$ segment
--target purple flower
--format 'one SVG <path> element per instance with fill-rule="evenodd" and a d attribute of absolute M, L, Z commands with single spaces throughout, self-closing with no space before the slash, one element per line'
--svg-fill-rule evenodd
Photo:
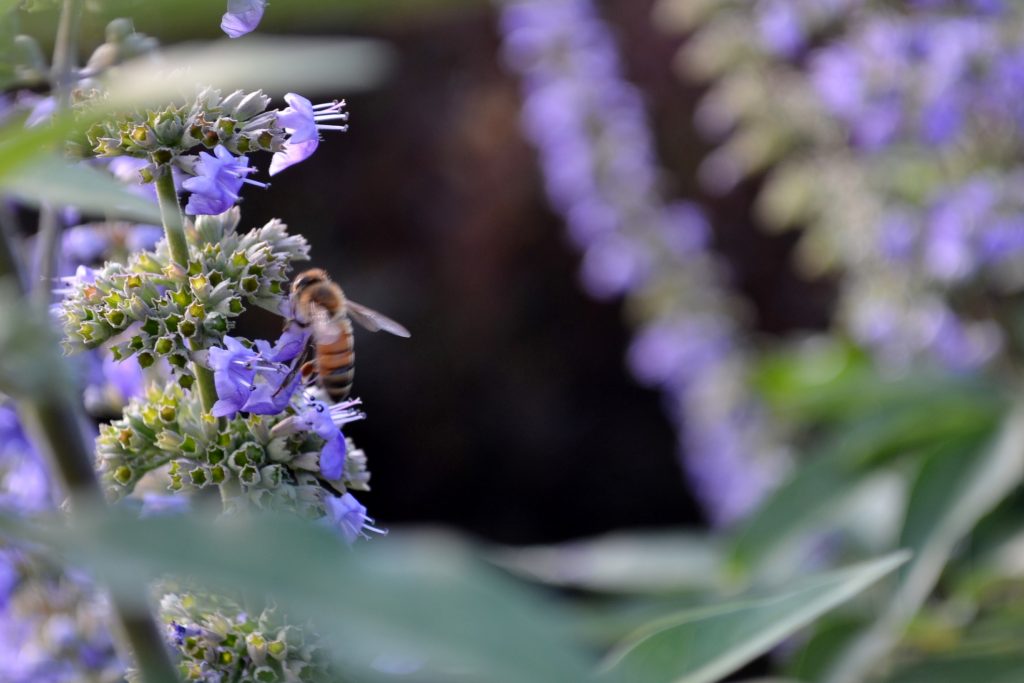
<path fill-rule="evenodd" d="M 25 434 L 17 414 L 13 408 L 7 405 L 0 405 L 0 507 L 19 512 L 30 512 L 45 509 L 50 505 L 50 492 L 47 471 L 40 458 Z"/>
<path fill-rule="evenodd" d="M 319 400 L 310 400 L 293 416 L 274 426 L 273 432 L 274 436 L 284 436 L 300 432 L 313 432 L 325 441 L 320 457 L 320 471 L 324 478 L 332 481 L 340 479 L 343 473 L 347 449 L 346 441 L 341 428 L 348 423 L 362 419 L 366 416 L 355 407 L 361 404 L 360 399 L 351 399 L 331 406 Z"/>
<path fill-rule="evenodd" d="M 255 367 L 260 359 L 258 354 L 245 346 L 238 340 L 229 336 L 224 337 L 225 348 L 211 348 L 209 352 L 209 365 L 214 372 L 215 386 L 219 400 L 215 403 L 211 412 L 214 417 L 232 416 L 242 408 L 249 396 L 256 372 Z"/>
<path fill-rule="evenodd" d="M 801 17 L 797 11 L 794 3 L 790 0 L 768 0 L 759 4 L 758 9 L 758 27 L 762 43 L 771 51 L 782 56 L 791 57 L 797 54 L 804 46 L 806 42 L 806 36 Z"/>
<path fill-rule="evenodd" d="M 212 348 L 209 352 L 209 365 L 213 371 L 218 397 L 212 411 L 213 416 L 232 416 L 238 412 L 268 415 L 280 413 L 289 404 L 303 377 L 287 363 L 300 354 L 307 340 L 307 333 L 294 325 L 286 329 L 273 347 L 264 340 L 255 341 L 255 349 L 250 349 L 233 337 L 224 336 L 225 348 Z"/>
<path fill-rule="evenodd" d="M 223 15 L 220 27 L 229 37 L 234 39 L 251 32 L 257 27 L 262 18 L 266 4 L 266 0 L 228 0 L 227 7 L 227 12 Z"/>
<path fill-rule="evenodd" d="M 385 530 L 373 526 L 374 520 L 366 515 L 366 508 L 361 504 L 351 494 L 347 493 L 340 497 L 326 496 L 326 504 L 329 522 L 337 529 L 349 544 L 354 543 L 357 538 L 369 538 L 366 530 L 382 534 L 386 534 Z"/>
<path fill-rule="evenodd" d="M 106 354 L 102 360 L 101 371 L 106 384 L 116 391 L 121 402 L 126 403 L 132 398 L 143 395 L 145 386 L 145 375 L 135 356 L 119 361 L 115 360 L 112 355 Z"/>
<path fill-rule="evenodd" d="M 292 361 L 303 351 L 309 339 L 309 332 L 296 325 L 288 325 L 272 348 L 266 340 L 256 340 L 255 345 L 261 356 L 267 360 L 280 363 Z"/>
<path fill-rule="evenodd" d="M 289 106 L 277 113 L 277 122 L 289 135 L 282 152 L 274 153 L 268 173 L 273 176 L 287 168 L 308 158 L 314 153 L 320 141 L 319 130 L 328 130 L 347 131 L 348 125 L 330 125 L 322 122 L 329 121 L 348 121 L 348 114 L 344 111 L 345 101 L 336 101 L 314 105 L 307 99 L 295 93 L 289 93 L 284 96 Z"/>
<path fill-rule="evenodd" d="M 219 215 L 232 207 L 239 198 L 238 193 L 244 182 L 266 188 L 266 184 L 251 180 L 245 177 L 255 169 L 248 166 L 248 159 L 245 155 L 236 158 L 222 145 L 217 145 L 213 155 L 201 151 L 195 167 L 197 175 L 182 181 L 182 188 L 192 193 L 184 212 L 189 215 Z"/>

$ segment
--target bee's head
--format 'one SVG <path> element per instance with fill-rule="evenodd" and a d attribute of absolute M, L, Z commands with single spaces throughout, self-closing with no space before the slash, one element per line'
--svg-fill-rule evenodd
<path fill-rule="evenodd" d="M 316 268 L 304 271 L 296 276 L 291 286 L 291 294 L 294 296 L 313 285 L 329 281 L 329 277 L 325 271 L 321 269 Z"/>

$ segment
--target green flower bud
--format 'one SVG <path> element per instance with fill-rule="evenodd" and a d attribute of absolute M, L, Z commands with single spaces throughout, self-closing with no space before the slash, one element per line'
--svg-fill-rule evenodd
<path fill-rule="evenodd" d="M 145 369 L 152 366 L 155 361 L 155 357 L 151 353 L 143 351 L 137 355 L 137 360 L 141 368 Z"/>
<path fill-rule="evenodd" d="M 123 465 L 115 469 L 113 476 L 114 480 L 120 484 L 126 486 L 132 481 L 134 476 L 131 468 L 125 465 Z"/>
<path fill-rule="evenodd" d="M 175 343 L 173 339 L 169 337 L 160 337 L 154 345 L 154 350 L 161 355 L 166 355 L 174 349 Z"/>
<path fill-rule="evenodd" d="M 246 636 L 246 650 L 248 655 L 257 666 L 263 666 L 266 662 L 268 643 L 262 634 L 258 633 L 252 633 Z"/>
<path fill-rule="evenodd" d="M 190 320 L 183 320 L 178 327 L 178 331 L 183 337 L 190 338 L 196 334 L 197 330 L 196 324 Z"/>
<path fill-rule="evenodd" d="M 202 488 L 209 483 L 209 476 L 207 470 L 200 466 L 189 471 L 189 477 L 191 482 L 194 486 Z"/>

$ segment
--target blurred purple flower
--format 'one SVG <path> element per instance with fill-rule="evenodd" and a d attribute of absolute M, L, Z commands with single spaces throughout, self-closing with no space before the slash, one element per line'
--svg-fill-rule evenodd
<path fill-rule="evenodd" d="M 716 278 L 716 261 L 706 250 L 711 230 L 705 215 L 692 203 L 665 204 L 659 190 L 659 169 L 642 96 L 623 76 L 615 40 L 591 0 L 518 0 L 501 4 L 504 62 L 520 76 L 523 92 L 522 129 L 537 150 L 550 205 L 564 217 L 570 237 L 583 254 L 580 277 L 586 290 L 597 299 L 645 292 L 659 277 L 686 284 L 664 313 L 639 332 L 630 351 L 630 365 L 639 380 L 663 386 L 680 435 L 680 447 L 690 479 L 715 523 L 729 523 L 773 482 L 754 461 L 764 445 L 759 442 L 760 421 L 753 417 L 738 425 L 736 415 L 758 414 L 737 384 L 735 367 L 744 365 L 732 326 L 716 316 L 726 296 Z M 779 0 L 760 3 L 766 41 L 781 51 L 802 49 L 802 26 L 793 6 Z M 727 435 L 736 431 L 739 443 L 728 458 L 715 450 L 726 445 L 705 435 L 707 421 Z M 721 466 L 729 470 L 729 476 L 701 472 Z M 734 482 L 746 477 L 742 495 Z M 721 394 L 710 396 L 720 386 L 729 387 Z M 704 404 L 716 406 L 712 411 L 701 409 Z"/>
<path fill-rule="evenodd" d="M 267 3 L 266 0 L 228 0 L 227 7 L 227 12 L 222 16 L 221 29 L 232 39 L 240 37 L 255 30 L 262 18 Z"/>
<path fill-rule="evenodd" d="M 796 3 L 791 0 L 762 0 L 757 7 L 757 23 L 761 41 L 767 49 L 781 56 L 790 57 L 794 56 L 805 47 L 807 38 Z"/>

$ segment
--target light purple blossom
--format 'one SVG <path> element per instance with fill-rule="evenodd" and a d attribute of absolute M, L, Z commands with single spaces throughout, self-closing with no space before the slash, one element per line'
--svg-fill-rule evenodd
<path fill-rule="evenodd" d="M 346 440 L 341 428 L 352 421 L 364 419 L 365 415 L 356 408 L 362 402 L 358 399 L 352 399 L 331 405 L 319 400 L 307 399 L 306 403 L 292 416 L 275 426 L 273 432 L 275 436 L 284 436 L 300 432 L 312 432 L 325 441 L 319 460 L 319 469 L 324 478 L 331 481 L 339 480 L 343 474 L 347 448 Z"/>
<path fill-rule="evenodd" d="M 295 93 L 289 93 L 284 96 L 289 106 L 277 113 L 277 124 L 284 128 L 289 137 L 285 142 L 283 150 L 274 154 L 270 165 L 269 174 L 273 176 L 287 168 L 310 157 L 318 147 L 321 130 L 347 131 L 349 126 L 324 123 L 330 121 L 348 121 L 348 114 L 344 111 L 345 101 L 336 101 L 314 105 L 307 99 Z"/>
<path fill-rule="evenodd" d="M 255 170 L 248 166 L 247 156 L 234 157 L 223 145 L 216 145 L 213 155 L 205 152 L 199 152 L 199 160 L 195 166 L 196 176 L 187 179 L 182 182 L 182 188 L 192 194 L 185 208 L 185 213 L 189 215 L 219 215 L 232 207 L 239 198 L 239 192 L 243 184 L 251 184 L 266 188 L 266 184 L 247 179 L 247 175 Z"/>
<path fill-rule="evenodd" d="M 356 500 L 349 492 L 339 497 L 331 496 L 326 496 L 327 518 L 328 522 L 339 531 L 342 536 L 349 544 L 353 543 L 359 538 L 369 538 L 367 531 L 383 534 L 387 531 L 374 526 L 374 520 L 367 516 L 365 507 Z"/>
<path fill-rule="evenodd" d="M 288 327 L 272 347 L 266 340 L 257 340 L 251 349 L 234 337 L 224 336 L 224 347 L 210 348 L 208 356 L 209 367 L 213 370 L 218 399 L 211 412 L 215 417 L 232 416 L 238 412 L 269 415 L 280 413 L 288 406 L 302 379 L 301 374 L 288 364 L 302 352 L 308 338 L 308 333 L 294 325 Z"/>
<path fill-rule="evenodd" d="M 228 0 L 227 11 L 222 17 L 221 28 L 230 38 L 238 38 L 255 30 L 262 18 L 267 3 L 266 0 Z"/>
<path fill-rule="evenodd" d="M 245 346 L 236 338 L 225 335 L 223 348 L 211 348 L 209 352 L 209 365 L 214 372 L 215 386 L 219 400 L 213 405 L 212 414 L 217 417 L 231 416 L 241 410 L 249 396 L 249 389 L 252 385 L 256 374 L 256 366 L 260 360 L 259 354 Z"/>

